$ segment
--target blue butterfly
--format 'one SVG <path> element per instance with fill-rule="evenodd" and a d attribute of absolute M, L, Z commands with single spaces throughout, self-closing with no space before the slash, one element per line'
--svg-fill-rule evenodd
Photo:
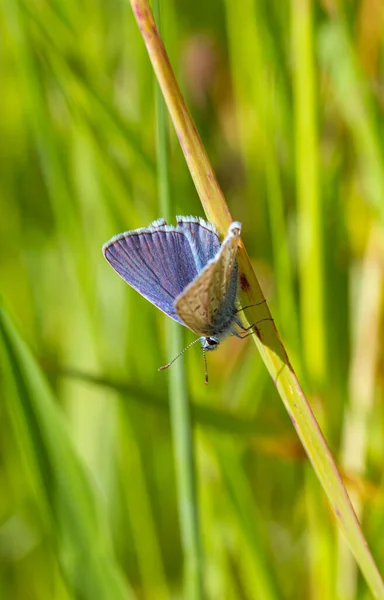
<path fill-rule="evenodd" d="M 230 335 L 245 337 L 239 334 L 237 327 L 247 330 L 236 316 L 239 311 L 237 295 L 238 291 L 238 272 L 237 255 L 241 226 L 239 222 L 232 223 L 224 240 L 220 243 L 218 231 L 213 225 L 199 218 L 178 216 L 176 227 L 169 226 L 164 219 L 158 219 L 147 227 L 119 234 L 103 245 L 103 252 L 106 259 L 114 269 L 123 279 L 143 296 L 177 322 L 187 327 L 200 337 L 185 348 L 181 354 L 200 339 L 206 364 L 205 351 L 215 349 L 224 338 Z M 168 368 L 176 358 L 160 369 Z M 206 367 L 206 384 L 208 379 Z"/>

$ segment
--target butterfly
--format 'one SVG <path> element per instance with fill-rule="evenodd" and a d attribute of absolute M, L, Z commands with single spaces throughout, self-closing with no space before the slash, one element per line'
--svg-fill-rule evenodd
<path fill-rule="evenodd" d="M 153 222 L 147 227 L 119 234 L 103 245 L 103 255 L 116 272 L 132 287 L 171 318 L 193 331 L 200 337 L 190 344 L 174 359 L 159 370 L 167 368 L 189 347 L 200 340 L 202 345 L 207 383 L 208 379 L 205 351 L 213 351 L 226 336 L 233 335 L 243 338 L 238 330 L 247 331 L 237 316 L 239 311 L 238 292 L 238 270 L 237 255 L 242 223 L 234 222 L 229 226 L 227 234 L 221 244 L 219 234 L 214 225 L 199 218 L 190 216 L 177 216 L 177 227 L 168 225 L 164 219 L 159 219 Z"/>

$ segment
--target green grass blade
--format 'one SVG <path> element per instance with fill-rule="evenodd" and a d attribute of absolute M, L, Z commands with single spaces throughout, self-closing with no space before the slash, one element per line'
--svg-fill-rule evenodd
<path fill-rule="evenodd" d="M 151 502 L 151 489 L 144 464 L 143 449 L 145 442 L 136 426 L 133 416 L 132 405 L 124 400 L 120 403 L 121 445 L 120 472 L 122 479 L 121 486 L 123 490 L 125 507 L 128 513 L 133 536 L 133 540 L 141 579 L 141 590 L 149 599 L 154 593 L 159 600 L 169 599 L 171 594 L 167 584 L 158 536 L 158 532 Z M 133 480 L 136 485 L 131 485 Z"/>
<path fill-rule="evenodd" d="M 240 562 L 248 562 L 252 567 L 252 587 L 257 598 L 263 598 L 263 600 L 277 600 L 282 597 L 277 587 L 276 579 L 267 563 L 267 553 L 265 549 L 261 526 L 262 520 L 257 508 L 249 483 L 245 475 L 240 455 L 236 450 L 232 443 L 226 444 L 217 439 L 214 445 L 227 498 L 230 508 L 230 513 L 237 524 L 236 529 L 241 536 L 248 560 L 242 554 Z"/>
<path fill-rule="evenodd" d="M 14 430 L 14 434 L 21 452 L 23 464 L 33 490 L 38 497 L 38 506 L 47 539 L 53 536 L 57 545 L 57 558 L 68 586 L 74 594 L 85 599 L 125 599 L 134 597 L 124 580 L 113 555 L 99 500 L 78 457 L 74 450 L 63 421 L 47 383 L 24 342 L 5 313 L 4 309 L 0 309 L 0 329 L 4 369 L 8 386 L 7 407 Z"/>
<path fill-rule="evenodd" d="M 303 359 L 305 369 L 313 388 L 323 390 L 327 371 L 327 351 L 326 326 L 324 302 L 325 297 L 324 284 L 323 212 L 319 174 L 320 166 L 317 103 L 317 76 L 315 64 L 315 47 L 314 5 L 311 0 L 300 0 L 291 4 L 292 13 L 293 79 L 293 95 L 295 142 L 295 161 L 297 200 L 298 255 L 300 296 L 300 312 Z M 324 504 L 320 501 L 315 503 L 308 502 L 309 547 L 311 578 L 311 587 L 315 598 L 329 597 L 332 586 L 332 573 L 328 567 L 333 548 L 332 540 L 326 529 L 318 526 L 324 518 L 325 509 Z M 306 477 L 306 484 L 308 498 L 314 498 L 317 492 L 316 484 L 312 477 Z M 321 585 L 318 584 L 318 564 L 323 564 Z"/>
<path fill-rule="evenodd" d="M 351 368 L 349 382 L 349 401 L 342 431 L 341 456 L 341 464 L 343 471 L 361 479 L 366 476 L 370 431 L 370 420 L 374 410 L 375 392 L 375 379 L 381 343 L 379 337 L 380 308 L 382 304 L 384 288 L 384 280 L 381 265 L 381 248 L 382 230 L 373 227 L 367 246 L 366 254 L 359 280 L 359 293 L 356 299 L 356 320 L 353 324 L 354 329 Z M 338 597 L 347 600 L 353 600 L 357 592 L 357 569 L 349 550 L 346 546 L 345 540 L 339 537 L 338 542 L 338 570 L 337 577 Z M 356 513 L 360 519 L 364 516 L 365 504 L 360 491 L 349 486 L 349 491 Z"/>
<path fill-rule="evenodd" d="M 319 177 L 319 145 L 317 131 L 317 109 L 316 100 L 317 94 L 314 51 L 313 3 L 309 0 L 300 0 L 292 3 L 292 36 L 294 68 L 293 68 L 296 162 L 297 195 L 298 209 L 298 254 L 300 281 L 301 315 L 301 327 L 304 360 L 313 383 L 323 384 L 326 369 L 326 349 L 324 308 L 323 245 L 322 241 L 323 229 Z"/>
<path fill-rule="evenodd" d="M 356 57 L 353 53 L 350 40 L 343 23 L 336 19 L 322 28 L 319 38 L 319 55 L 321 62 L 330 78 L 336 102 L 343 119 L 347 124 L 351 134 L 362 171 L 364 188 L 367 199 L 374 208 L 383 223 L 384 218 L 384 201 L 383 197 L 384 183 L 384 157 L 380 133 L 369 88 L 365 84 Z M 337 54 L 338 60 L 333 60 Z"/>

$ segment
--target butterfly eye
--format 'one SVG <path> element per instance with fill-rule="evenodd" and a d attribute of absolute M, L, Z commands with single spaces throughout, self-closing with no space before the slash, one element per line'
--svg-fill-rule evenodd
<path fill-rule="evenodd" d="M 217 340 L 213 338 L 208 337 L 207 336 L 206 341 L 208 345 L 213 347 L 217 345 L 218 343 L 218 341 Z"/>

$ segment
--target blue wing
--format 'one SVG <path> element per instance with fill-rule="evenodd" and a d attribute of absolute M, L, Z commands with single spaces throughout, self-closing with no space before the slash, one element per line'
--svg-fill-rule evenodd
<path fill-rule="evenodd" d="M 153 304 L 176 321 L 185 325 L 176 312 L 174 306 L 174 300 L 197 275 L 198 271 L 188 235 L 182 230 L 167 226 L 163 220 L 158 220 L 146 229 L 140 229 L 124 233 L 114 237 L 103 246 L 103 252 L 106 259 L 120 276 L 130 285 Z"/>
<path fill-rule="evenodd" d="M 199 218 L 193 217 L 185 217 L 177 216 L 177 231 L 185 232 L 189 239 L 199 273 L 204 268 L 209 261 L 215 257 L 220 249 L 221 244 L 219 238 L 216 228 L 211 224 Z"/>

